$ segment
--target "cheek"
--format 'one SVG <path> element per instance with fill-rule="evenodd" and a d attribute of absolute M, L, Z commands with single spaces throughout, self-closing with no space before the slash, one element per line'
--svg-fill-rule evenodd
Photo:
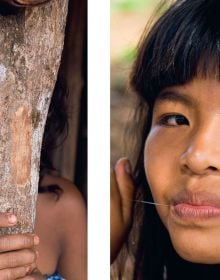
<path fill-rule="evenodd" d="M 160 128 L 154 127 L 150 132 L 146 141 L 145 146 L 144 157 L 145 171 L 148 183 L 150 187 L 153 198 L 155 202 L 159 203 L 170 204 L 170 199 L 178 190 L 178 186 L 180 185 L 179 178 L 179 159 L 183 146 L 183 141 L 173 141 L 174 137 L 171 130 L 166 131 Z M 165 207 L 160 207 L 158 210 L 160 216 L 163 222 L 166 224 L 167 208 Z"/>
<path fill-rule="evenodd" d="M 167 157 L 166 150 L 164 145 L 164 141 L 162 144 L 157 135 L 157 131 L 154 131 L 149 134 L 145 144 L 144 157 L 144 161 L 145 171 L 147 179 L 153 198 L 154 202 L 167 204 L 166 196 L 169 191 L 169 185 L 170 185 L 168 177 L 168 167 L 167 169 L 169 157 Z M 167 224 L 168 208 L 166 207 L 156 207 L 159 215 L 162 221 L 167 228 Z"/>
<path fill-rule="evenodd" d="M 162 137 L 159 129 L 155 128 L 156 129 L 152 129 L 147 139 L 145 144 L 144 157 L 145 170 L 148 182 L 152 192 L 152 194 L 155 200 L 161 199 L 164 193 L 170 184 L 169 181 L 170 174 L 173 173 L 172 167 L 173 165 L 173 159 L 171 155 L 173 155 L 170 150 L 167 143 L 166 138 Z"/>

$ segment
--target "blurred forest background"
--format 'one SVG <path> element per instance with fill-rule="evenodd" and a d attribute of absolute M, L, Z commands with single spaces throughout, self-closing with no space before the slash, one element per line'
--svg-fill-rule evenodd
<path fill-rule="evenodd" d="M 158 0 L 111 0 L 111 165 L 113 166 L 119 157 L 128 156 L 128 155 L 125 149 L 126 145 L 124 137 L 126 129 L 132 117 L 134 110 L 134 97 L 129 90 L 128 86 L 130 70 L 136 54 L 136 47 L 147 22 L 154 12 L 157 5 L 160 1 Z"/>

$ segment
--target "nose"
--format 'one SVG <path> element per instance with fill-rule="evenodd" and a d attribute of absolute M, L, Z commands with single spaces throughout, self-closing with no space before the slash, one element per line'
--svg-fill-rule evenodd
<path fill-rule="evenodd" d="M 197 175 L 206 175 L 210 173 L 220 174 L 220 125 L 218 128 L 210 127 L 205 129 L 199 130 L 191 137 L 186 148 L 182 154 L 180 158 L 181 166 L 182 170 L 188 171 L 192 174 Z"/>

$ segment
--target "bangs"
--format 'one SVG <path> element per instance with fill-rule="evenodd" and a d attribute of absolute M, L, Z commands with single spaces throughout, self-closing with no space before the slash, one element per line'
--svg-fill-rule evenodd
<path fill-rule="evenodd" d="M 184 84 L 190 81 L 197 76 L 205 78 L 212 78 L 220 80 L 220 15 L 220 1 L 190 0 L 192 1 L 182 0 L 175 3 L 159 20 L 154 26 L 148 35 L 142 40 L 138 54 L 131 77 L 131 85 L 135 91 L 139 94 L 149 103 L 153 103 L 162 89 L 168 86 Z"/>

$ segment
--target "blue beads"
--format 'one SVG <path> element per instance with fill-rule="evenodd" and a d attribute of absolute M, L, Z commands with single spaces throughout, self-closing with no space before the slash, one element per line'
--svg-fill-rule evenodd
<path fill-rule="evenodd" d="M 46 278 L 48 280 L 65 280 L 65 279 L 61 277 L 58 273 L 55 273 L 55 274 L 48 276 L 50 275 L 46 276 Z"/>

